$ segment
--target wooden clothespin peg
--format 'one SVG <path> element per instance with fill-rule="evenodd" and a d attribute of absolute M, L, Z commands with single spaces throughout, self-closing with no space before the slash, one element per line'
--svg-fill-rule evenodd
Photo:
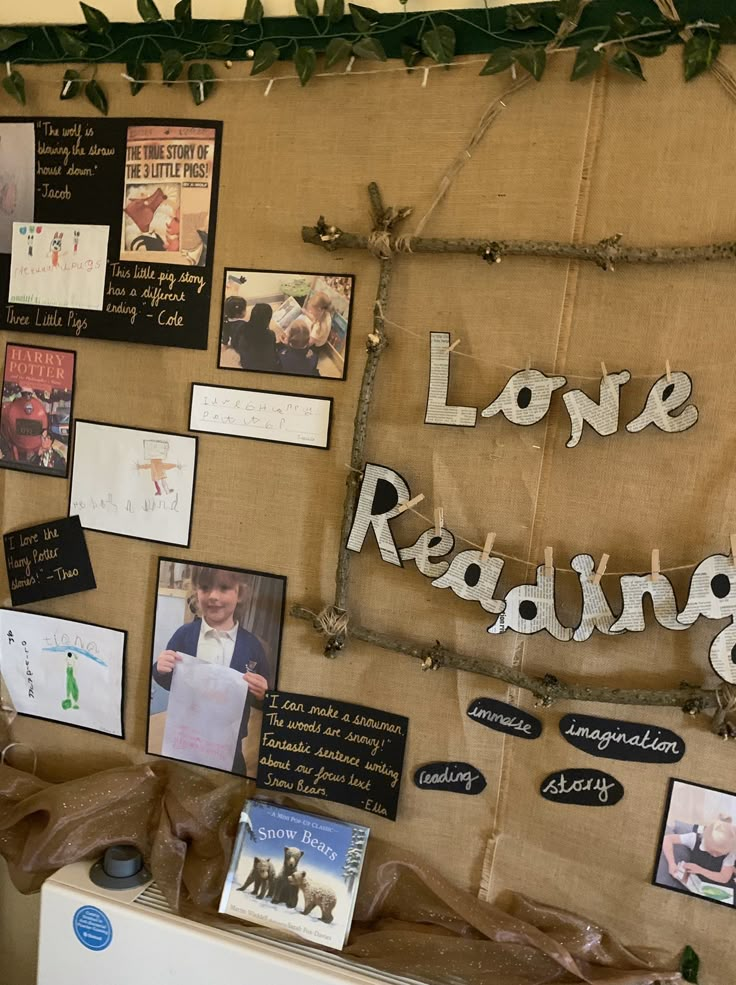
<path fill-rule="evenodd" d="M 434 512 L 435 528 L 435 536 L 441 539 L 444 519 L 444 512 L 442 507 L 437 507 Z"/>
<path fill-rule="evenodd" d="M 419 494 L 409 501 L 405 501 L 399 504 L 399 508 L 396 515 L 399 515 L 404 512 L 413 508 L 425 499 L 424 494 Z"/>
<path fill-rule="evenodd" d="M 666 379 L 668 384 L 672 382 L 670 363 L 667 359 L 665 364 L 666 370 Z"/>
<path fill-rule="evenodd" d="M 527 372 L 530 370 L 531 366 L 531 357 L 528 355 L 526 359 L 525 368 Z"/>
<path fill-rule="evenodd" d="M 601 557 L 599 564 L 592 580 L 594 585 L 599 585 L 602 577 L 605 573 L 610 556 L 609 554 L 604 553 Z"/>
<path fill-rule="evenodd" d="M 736 563 L 736 534 L 732 533 L 730 536 L 730 548 L 731 552 L 730 556 L 733 563 Z"/>
<path fill-rule="evenodd" d="M 660 575 L 660 554 L 659 549 L 653 549 L 651 553 L 651 570 L 650 579 L 652 582 L 657 581 Z"/>
<path fill-rule="evenodd" d="M 605 362 L 601 361 L 600 364 L 601 372 L 604 379 L 606 379 L 608 376 L 607 368 Z"/>
<path fill-rule="evenodd" d="M 461 341 L 461 339 L 456 339 L 453 343 L 449 345 L 447 349 L 448 353 L 453 351 L 456 347 L 460 345 Z"/>
<path fill-rule="evenodd" d="M 481 560 L 485 562 L 489 557 L 495 541 L 496 534 L 492 532 L 487 534 L 485 541 L 483 550 L 481 556 Z"/>
<path fill-rule="evenodd" d="M 553 556 L 553 549 L 551 546 L 547 546 L 544 551 L 545 561 L 544 565 L 545 569 L 545 577 L 552 577 L 554 571 Z"/>

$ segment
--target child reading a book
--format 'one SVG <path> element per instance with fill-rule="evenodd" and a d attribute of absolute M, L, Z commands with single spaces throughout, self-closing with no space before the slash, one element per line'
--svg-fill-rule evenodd
<path fill-rule="evenodd" d="M 720 815 L 717 819 L 704 826 L 693 826 L 693 831 L 683 834 L 667 834 L 663 841 L 663 853 L 668 864 L 670 874 L 674 878 L 685 881 L 690 874 L 705 877 L 706 881 L 726 884 L 732 879 L 736 870 L 736 830 L 730 816 Z M 683 845 L 690 850 L 689 860 L 678 865 L 674 857 L 674 845 Z"/>
<path fill-rule="evenodd" d="M 311 324 L 306 316 L 300 316 L 293 321 L 285 331 L 285 344 L 278 346 L 278 353 L 281 372 L 289 374 L 311 376 L 318 376 L 318 358 L 310 345 L 310 330 Z"/>
<path fill-rule="evenodd" d="M 270 685 L 264 675 L 268 672 L 267 661 L 260 641 L 239 623 L 249 592 L 248 576 L 241 572 L 204 566 L 193 566 L 191 584 L 196 596 L 197 617 L 176 630 L 162 652 L 157 655 L 152 677 L 163 688 L 170 690 L 173 675 L 182 653 L 241 672 L 248 685 L 248 694 L 239 731 L 232 771 L 241 775 L 247 775 L 243 751 L 243 741 L 247 734 L 251 707 L 254 700 L 261 701 Z"/>

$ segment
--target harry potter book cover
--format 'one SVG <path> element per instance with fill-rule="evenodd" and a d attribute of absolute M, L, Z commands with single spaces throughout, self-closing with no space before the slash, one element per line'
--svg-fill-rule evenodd
<path fill-rule="evenodd" d="M 68 453 L 71 430 L 75 364 L 75 352 L 64 350 L 7 343 L 0 410 L 0 467 L 66 477 L 68 469 Z"/>

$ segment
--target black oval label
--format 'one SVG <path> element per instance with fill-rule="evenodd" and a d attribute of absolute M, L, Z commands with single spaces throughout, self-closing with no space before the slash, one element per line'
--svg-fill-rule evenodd
<path fill-rule="evenodd" d="M 648 763 L 675 763 L 682 759 L 686 749 L 684 740 L 675 733 L 667 729 L 647 724 L 615 720 L 579 714 L 567 714 L 560 721 L 559 726 L 562 736 L 573 746 L 596 757 Z"/>
<path fill-rule="evenodd" d="M 566 769 L 549 774 L 542 782 L 540 792 L 545 799 L 555 802 L 585 806 L 611 806 L 619 802 L 624 794 L 623 785 L 611 775 L 598 770 L 597 769 Z"/>
<path fill-rule="evenodd" d="M 481 793 L 486 787 L 486 780 L 481 772 L 470 764 L 462 762 L 433 762 L 420 767 L 414 772 L 414 782 L 417 787 L 426 790 L 438 790 L 456 793 L 473 795 Z"/>
<path fill-rule="evenodd" d="M 534 716 L 512 705 L 491 698 L 481 697 L 471 702 L 466 713 L 471 719 L 489 728 L 525 739 L 535 739 L 539 737 L 542 731 L 542 722 Z"/>

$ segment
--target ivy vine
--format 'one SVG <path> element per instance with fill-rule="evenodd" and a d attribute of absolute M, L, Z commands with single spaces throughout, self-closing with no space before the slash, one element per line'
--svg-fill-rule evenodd
<path fill-rule="evenodd" d="M 75 64 L 64 71 L 59 94 L 62 101 L 83 97 L 102 114 L 109 112 L 108 92 L 95 77 L 98 63 L 123 62 L 131 93 L 136 96 L 150 81 L 187 84 L 196 106 L 210 98 L 223 72 L 235 61 L 250 60 L 252 77 L 265 72 L 279 60 L 291 60 L 302 86 L 316 75 L 321 54 L 325 71 L 350 63 L 351 58 L 383 63 L 393 56 L 401 56 L 408 72 L 422 64 L 449 65 L 458 55 L 481 51 L 490 53 L 479 74 L 492 75 L 509 70 L 526 72 L 539 82 L 546 69 L 551 46 L 577 49 L 570 79 L 582 79 L 607 63 L 614 69 L 643 82 L 645 60 L 662 55 L 671 44 L 682 45 L 683 76 L 688 82 L 709 69 L 723 44 L 736 43 L 736 17 L 728 15 L 672 21 L 639 0 L 629 0 L 630 10 L 612 13 L 587 0 L 560 0 L 553 4 L 513 6 L 505 9 L 410 12 L 408 0 L 398 0 L 400 13 L 388 15 L 345 0 L 295 0 L 295 18 L 265 18 L 262 0 L 247 0 L 241 21 L 193 21 L 190 0 L 177 0 L 172 20 L 163 18 L 154 0 L 137 0 L 139 25 L 113 24 L 101 10 L 81 1 L 82 24 L 78 27 L 0 28 L 0 53 L 6 59 L 7 71 L 1 85 L 6 94 L 23 106 L 27 92 L 19 64 Z M 699 5 L 713 10 L 720 6 L 713 0 Z M 161 67 L 154 80 L 150 72 L 153 63 Z M 211 62 L 220 62 L 216 73 Z M 683 10 L 692 5 L 682 0 Z"/>

